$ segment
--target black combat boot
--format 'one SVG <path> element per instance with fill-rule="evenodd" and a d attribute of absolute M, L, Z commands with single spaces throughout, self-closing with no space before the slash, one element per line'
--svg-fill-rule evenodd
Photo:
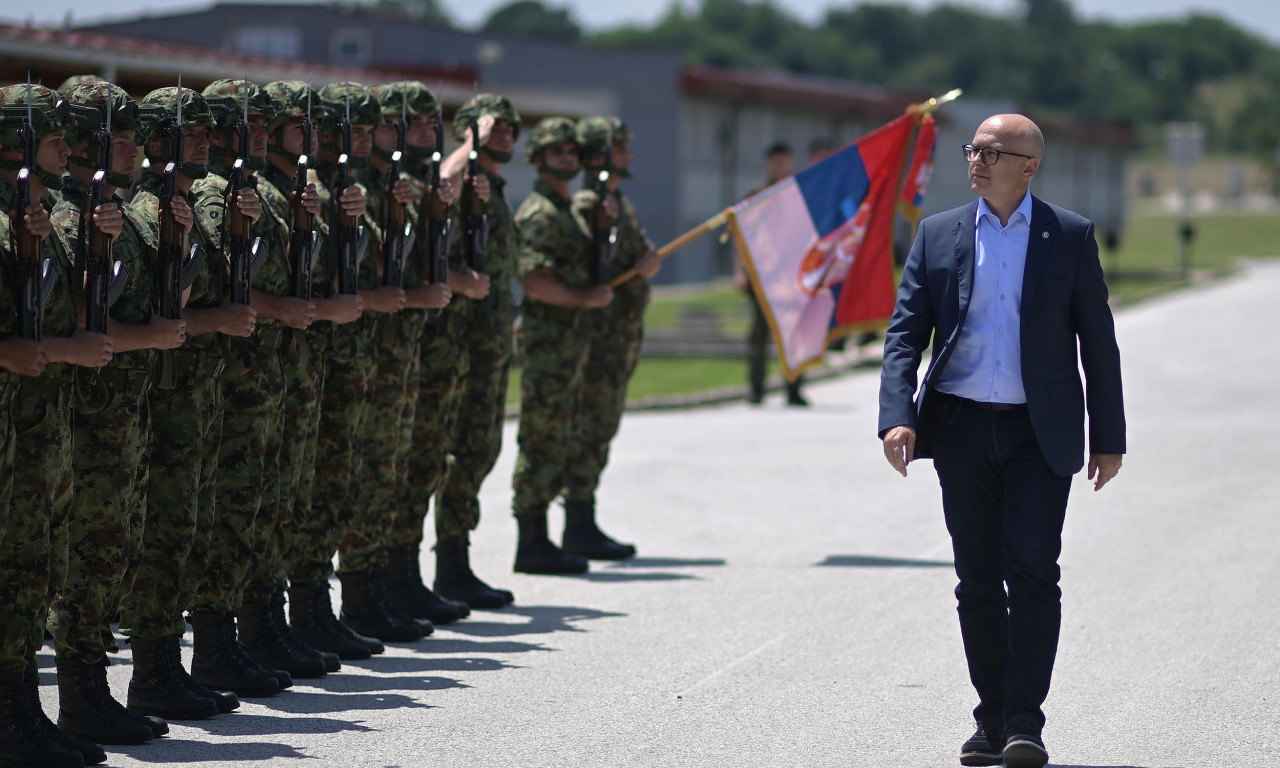
<path fill-rule="evenodd" d="M 324 665 L 326 673 L 336 672 L 341 669 L 340 659 L 337 654 L 316 649 L 301 640 L 293 631 L 286 618 L 285 609 L 286 598 L 283 591 L 277 591 L 270 596 L 270 619 L 278 634 L 284 638 L 286 643 L 294 653 L 306 657 L 319 658 Z"/>
<path fill-rule="evenodd" d="M 133 660 L 133 673 L 127 696 L 127 709 L 140 714 L 157 716 L 175 720 L 204 719 L 219 714 L 220 708 L 214 698 L 199 695 L 175 673 L 166 638 L 159 640 L 132 638 L 130 642 Z"/>
<path fill-rule="evenodd" d="M 450 600 L 461 601 L 475 609 L 495 609 L 504 607 L 514 602 L 514 595 L 510 591 L 492 588 L 474 574 L 469 564 L 469 536 L 465 535 L 440 539 L 435 546 L 436 560 L 436 576 L 434 585 L 437 593 Z"/>
<path fill-rule="evenodd" d="M 244 653 L 236 640 L 234 619 L 231 615 L 219 612 L 189 613 L 189 620 L 193 629 L 193 644 L 192 677 L 201 684 L 212 689 L 232 691 L 241 697 L 263 697 L 276 695 L 282 688 L 277 676 L 253 663 Z"/>
<path fill-rule="evenodd" d="M 549 574 L 553 575 L 586 573 L 590 567 L 587 557 L 564 551 L 554 545 L 548 537 L 546 513 L 537 514 L 526 514 L 516 515 L 518 521 L 519 535 L 513 571 L 534 574 Z"/>
<path fill-rule="evenodd" d="M 387 549 L 388 561 L 386 572 L 387 581 L 386 592 L 389 603 L 404 614 L 416 619 L 425 619 L 435 624 L 448 624 L 470 615 L 470 608 L 467 604 L 446 599 L 425 586 L 422 579 L 420 565 L 420 546 L 414 545 Z"/>
<path fill-rule="evenodd" d="M 82 768 L 86 763 L 85 754 L 68 744 L 69 737 L 59 738 L 61 731 L 48 720 L 39 706 L 38 690 L 33 698 L 30 692 L 31 683 L 25 678 L 29 675 L 24 672 L 0 673 L 0 765 L 31 766 L 42 768 Z M 105 762 L 106 753 L 96 748 L 102 759 L 93 759 L 89 764 Z M 31 680 L 38 680 L 38 676 L 31 674 Z"/>
<path fill-rule="evenodd" d="M 106 762 L 107 754 L 100 745 L 75 738 L 58 727 L 45 714 L 39 697 L 39 669 L 34 661 L 29 663 L 24 672 L 23 678 L 28 709 L 41 729 L 65 750 L 79 753 L 85 765 L 96 765 Z"/>
<path fill-rule="evenodd" d="M 165 653 L 170 671 L 180 684 L 199 697 L 208 698 L 214 701 L 220 713 L 229 713 L 239 708 L 240 702 L 235 692 L 224 690 L 213 690 L 196 681 L 187 671 L 183 664 L 181 649 L 181 635 L 171 635 L 163 639 Z"/>
<path fill-rule="evenodd" d="M 384 590 L 384 586 L 375 568 L 361 571 L 339 572 L 338 576 L 342 584 L 342 604 L 340 620 L 355 632 L 376 638 L 384 642 L 413 642 L 423 638 L 425 629 L 413 620 L 403 621 L 389 613 Z"/>
<path fill-rule="evenodd" d="M 305 656 L 291 647 L 271 616 L 272 608 L 270 594 L 252 598 L 247 597 L 237 613 L 237 621 L 240 643 L 251 658 L 267 670 L 279 669 L 287 671 L 291 676 L 304 679 L 324 677 L 327 670 L 323 659 L 315 652 Z"/>
<path fill-rule="evenodd" d="M 601 531 L 596 523 L 595 504 L 594 499 L 565 499 L 565 525 L 562 544 L 564 550 L 578 554 L 593 560 L 605 560 L 614 561 L 628 559 L 636 555 L 635 545 L 619 543 Z"/>
<path fill-rule="evenodd" d="M 385 648 L 379 640 L 359 635 L 343 624 L 334 616 L 327 581 L 293 582 L 290 587 L 289 613 L 293 632 L 302 641 L 319 650 L 333 653 L 343 660 L 363 660 L 384 652 Z"/>
<path fill-rule="evenodd" d="M 112 697 L 106 677 L 106 661 L 90 664 L 64 659 L 56 659 L 60 706 L 57 724 L 60 728 L 73 736 L 101 744 L 142 744 L 155 737 L 151 725 L 138 714 L 132 713 Z"/>

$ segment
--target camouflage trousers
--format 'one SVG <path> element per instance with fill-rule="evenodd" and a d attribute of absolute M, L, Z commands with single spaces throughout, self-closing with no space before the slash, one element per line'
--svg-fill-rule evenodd
<path fill-rule="evenodd" d="M 67 528 L 68 544 L 68 577 L 55 597 L 48 619 L 58 657 L 90 664 L 101 660 L 108 651 L 118 651 L 108 625 L 140 563 L 145 519 L 151 431 L 148 395 L 138 391 L 150 371 L 132 371 L 137 385 L 130 391 L 113 394 L 113 401 L 100 413 L 75 415 L 73 461 L 75 482 Z"/>
<path fill-rule="evenodd" d="M 414 375 L 417 392 L 414 416 L 410 429 L 411 450 L 405 461 L 406 482 L 401 492 L 400 510 L 389 536 L 388 545 L 393 548 L 418 545 L 422 542 L 424 525 L 432 499 L 440 488 L 446 474 L 451 436 L 455 427 L 462 382 L 467 372 L 466 345 L 459 342 L 454 322 L 458 309 L 452 304 L 445 312 L 427 325 L 418 349 L 418 365 Z"/>
<path fill-rule="evenodd" d="M 523 369 L 520 418 L 517 435 L 519 449 L 513 481 L 515 515 L 544 514 L 551 501 L 560 495 L 567 482 L 568 463 L 574 454 L 574 417 L 581 403 L 585 366 L 590 353 L 590 343 L 581 330 L 597 313 L 550 309 L 532 302 L 532 311 L 526 311 L 518 338 Z"/>
<path fill-rule="evenodd" d="M 333 574 L 332 559 L 354 514 L 353 508 L 359 498 L 363 460 L 358 448 L 369 408 L 369 390 L 376 368 L 373 333 L 376 329 L 375 314 L 368 313 L 353 324 L 351 336 L 342 326 L 334 333 L 358 340 L 355 349 L 344 343 L 336 350 L 331 348 L 327 357 L 316 448 L 315 475 L 311 503 L 311 515 L 300 528 L 289 567 L 290 579 L 296 581 L 323 581 Z"/>
<path fill-rule="evenodd" d="M 221 441 L 216 478 L 216 513 L 203 572 L 197 582 L 190 610 L 201 613 L 233 611 L 241 606 L 252 561 L 263 553 L 261 536 L 270 536 L 275 526 L 274 516 L 279 492 L 279 467 L 285 375 L 271 339 L 280 326 L 267 326 L 248 339 L 230 339 L 233 350 L 221 380 L 223 409 Z"/>
<path fill-rule="evenodd" d="M 401 465 L 407 457 L 409 435 L 405 430 L 405 415 L 410 406 L 409 380 L 418 357 L 418 347 L 426 320 L 425 313 L 418 310 L 408 310 L 380 318 L 376 342 L 377 369 L 369 388 L 369 409 L 361 436 L 360 447 L 364 462 L 360 484 L 360 494 L 339 549 L 341 570 L 345 572 L 362 571 L 386 563 L 385 551 L 402 495 L 398 487 L 402 477 Z"/>
<path fill-rule="evenodd" d="M 479 491 L 485 479 L 493 469 L 501 450 L 513 340 L 510 293 L 502 292 L 482 304 L 472 303 L 473 312 L 487 312 L 488 317 L 472 317 L 472 333 L 460 337 L 467 346 L 468 371 L 462 382 L 448 472 L 442 490 L 437 494 L 435 523 L 437 540 L 462 536 L 478 527 L 480 519 Z"/>
<path fill-rule="evenodd" d="M 215 520 L 215 486 L 222 427 L 222 389 L 216 377 L 220 354 L 202 351 L 195 374 L 180 376 L 172 389 L 151 389 L 150 400 L 152 431 L 150 471 L 146 489 L 146 509 L 141 556 L 136 574 L 122 601 L 121 633 L 127 636 L 155 640 L 185 632 L 183 612 L 191 603 L 193 583 L 203 574 Z"/>
<path fill-rule="evenodd" d="M 279 518 L 282 526 L 278 571 L 272 572 L 267 568 L 255 568 L 246 591 L 253 595 L 285 589 L 294 552 L 313 513 L 312 495 L 315 478 L 316 448 L 321 412 L 320 408 L 324 382 L 324 354 L 328 341 L 327 334 L 317 330 L 294 333 L 296 362 L 286 360 L 285 369 L 286 390 L 283 423 L 283 441 L 281 453 L 281 478 Z M 323 521 L 311 527 L 313 531 L 336 525 L 336 521 Z"/>
<path fill-rule="evenodd" d="M 6 528 L 0 548 L 0 674 L 23 671 L 43 643 L 46 622 L 53 591 L 60 587 L 65 577 L 67 540 L 66 529 L 72 482 L 72 455 L 69 386 L 53 380 L 60 372 L 51 364 L 44 379 L 24 379 L 21 397 L 12 412 L 15 435 L 12 489 Z"/>
<path fill-rule="evenodd" d="M 574 420 L 573 454 L 568 464 L 565 495 L 567 499 L 592 500 L 599 483 L 601 474 L 608 461 L 610 445 L 618 431 L 625 407 L 628 382 L 638 364 L 643 338 L 643 319 L 646 301 L 631 301 L 620 289 L 615 301 L 595 318 L 595 313 L 585 316 L 593 320 L 582 329 L 590 344 L 590 354 L 585 368 L 581 402 Z"/>

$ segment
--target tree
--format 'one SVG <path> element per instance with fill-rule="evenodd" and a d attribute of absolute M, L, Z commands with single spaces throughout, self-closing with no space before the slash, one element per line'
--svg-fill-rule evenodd
<path fill-rule="evenodd" d="M 481 27 L 482 32 L 492 34 L 503 34 L 571 42 L 579 40 L 582 36 L 581 28 L 567 8 L 551 8 L 536 0 L 517 0 L 494 10 Z"/>

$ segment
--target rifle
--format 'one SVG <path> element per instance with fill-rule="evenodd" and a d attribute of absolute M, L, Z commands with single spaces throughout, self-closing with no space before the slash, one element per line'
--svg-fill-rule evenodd
<path fill-rule="evenodd" d="M 481 172 L 478 161 L 479 143 L 478 118 L 472 117 L 468 122 L 473 144 L 468 156 L 466 178 L 463 184 L 462 199 L 466 255 L 468 264 L 476 273 L 485 274 L 484 252 L 488 236 L 488 222 L 485 203 L 475 191 L 474 182 Z"/>
<path fill-rule="evenodd" d="M 246 187 L 250 187 L 247 168 L 250 130 L 248 118 L 249 83 L 245 80 L 242 115 L 233 130 L 239 143 L 239 155 L 233 164 L 226 195 L 227 222 L 230 275 L 230 303 L 248 306 L 251 302 L 252 280 L 261 262 L 260 238 L 255 238 L 250 242 L 252 224 L 249 217 L 240 213 L 236 202 L 239 192 Z"/>
<path fill-rule="evenodd" d="M 394 197 L 394 190 L 400 174 L 400 166 L 405 150 L 408 126 L 407 115 L 407 89 L 402 94 L 402 112 L 395 125 L 397 133 L 397 150 L 392 154 L 387 173 L 384 231 L 385 239 L 383 250 L 383 282 L 385 286 L 402 287 L 406 257 L 412 245 L 413 235 L 412 223 L 406 222 L 406 206 Z"/>
<path fill-rule="evenodd" d="M 438 111 L 434 117 L 434 144 L 428 190 L 424 194 L 419 204 L 419 221 L 424 223 L 428 236 L 422 243 L 419 254 L 429 283 L 442 283 L 448 281 L 448 255 L 453 232 L 453 223 L 447 212 L 447 206 L 440 193 L 444 140 L 442 119 Z M 441 309 L 428 309 L 428 318 L 433 319 L 440 314 Z"/>
<path fill-rule="evenodd" d="M 18 132 L 22 146 L 23 158 L 17 179 L 17 194 L 11 216 L 11 235 L 16 262 L 16 277 L 19 289 L 21 332 L 23 338 L 40 341 L 43 335 L 43 309 L 51 294 L 56 279 L 50 260 L 40 258 L 42 239 L 30 231 L 25 220 L 26 213 L 31 204 L 31 175 L 36 165 L 36 139 L 33 119 L 32 84 L 28 72 L 27 89 L 27 112 L 23 123 Z"/>
<path fill-rule="evenodd" d="M 357 217 L 348 215 L 342 211 L 341 196 L 350 185 L 349 159 L 352 152 L 352 125 L 350 119 L 350 94 L 348 85 L 346 93 L 345 115 L 338 127 L 341 134 L 342 150 L 337 162 L 338 173 L 333 195 L 334 210 L 331 226 L 331 239 L 337 263 L 338 294 L 349 295 L 358 295 L 359 268 L 368 242 L 368 233 Z M 335 359 L 341 362 L 351 362 L 359 352 L 359 337 L 354 329 L 349 329 L 349 352 L 336 355 Z"/>
<path fill-rule="evenodd" d="M 312 279 L 315 262 L 319 252 L 318 241 L 319 236 L 313 215 L 303 206 L 302 197 L 308 188 L 309 159 L 313 138 L 313 127 L 311 119 L 311 105 L 310 84 L 308 84 L 307 113 L 301 125 L 303 150 L 299 156 L 293 182 L 294 195 L 291 204 L 291 221 L 290 252 L 293 264 L 293 295 L 304 300 L 312 300 Z"/>
<path fill-rule="evenodd" d="M 612 129 L 610 127 L 604 152 L 604 165 L 592 181 L 592 187 L 597 199 L 590 216 L 592 231 L 592 250 L 595 281 L 597 285 L 609 285 L 612 279 L 612 262 L 617 249 L 618 230 L 613 221 L 606 213 L 605 202 L 610 194 L 609 181 L 613 173 L 612 150 Z"/>

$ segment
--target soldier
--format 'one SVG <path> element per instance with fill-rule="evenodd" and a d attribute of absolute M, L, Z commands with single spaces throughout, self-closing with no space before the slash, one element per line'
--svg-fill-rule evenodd
<path fill-rule="evenodd" d="M 512 283 L 515 272 L 516 238 L 513 213 L 505 196 L 501 166 L 511 159 L 520 128 L 520 117 L 510 101 L 496 94 L 478 94 L 460 108 L 453 119 L 453 136 L 462 143 L 445 162 L 443 171 L 450 179 L 461 178 L 476 143 L 468 129 L 473 122 L 480 136 L 476 162 L 491 195 L 485 208 L 489 232 L 483 253 L 484 274 L 478 273 L 462 260 L 465 232 L 453 240 L 456 268 L 450 273 L 459 293 L 428 349 L 424 339 L 422 388 L 439 410 L 421 422 L 422 434 L 415 434 L 414 477 L 422 479 L 421 515 L 434 493 L 436 508 L 436 589 L 444 596 L 480 609 L 498 609 L 514 601 L 511 591 L 492 588 L 473 574 L 469 559 L 469 534 L 480 523 L 479 488 L 495 463 L 500 450 L 512 345 Z M 398 526 L 394 542 L 418 544 L 422 535 L 421 517 L 414 527 Z"/>
<path fill-rule="evenodd" d="M 121 89 L 104 81 L 85 79 L 64 94 L 72 116 L 66 137 L 71 150 L 69 175 L 63 179 L 63 198 L 52 214 L 55 234 L 75 263 L 76 281 L 90 269 L 84 258 L 118 259 L 123 268 L 124 290 L 111 309 L 109 321 L 115 352 L 111 365 L 90 376 L 79 375 L 76 387 L 81 408 L 76 420 L 73 459 L 75 484 L 68 526 L 68 574 L 51 608 L 49 627 L 54 638 L 60 694 L 59 723 L 72 734 L 102 744 L 142 743 L 169 730 L 162 719 L 133 714 L 111 697 L 106 681 L 107 653 L 119 650 L 108 626 L 140 556 L 145 513 L 150 439 L 150 415 L 147 396 L 157 349 L 176 349 L 185 338 L 185 322 L 157 317 L 153 272 L 158 233 L 126 205 L 118 191 L 131 189 L 138 150 L 134 139 L 140 116 L 135 102 Z M 124 214 L 124 227 L 106 252 L 97 253 L 81 218 L 96 180 L 103 200 L 113 203 Z M 106 166 L 99 135 L 106 127 L 110 111 L 110 167 Z M 191 226 L 190 210 L 184 210 L 185 226 Z M 100 168 L 109 172 L 95 180 Z"/>
<path fill-rule="evenodd" d="M 97 368 L 111 362 L 112 338 L 78 329 L 70 262 L 52 234 L 48 189 L 60 189 L 70 151 L 64 139 L 69 112 L 57 93 L 41 86 L 24 84 L 0 87 L 0 217 L 4 222 L 5 269 L 16 281 L 20 258 L 48 259 L 54 285 L 40 313 L 31 317 L 23 335 L 34 339 L 33 327 L 43 322 L 43 344 L 49 363 L 38 377 L 24 378 L 12 415 L 15 435 L 11 497 L 0 550 L 0 675 L 0 762 L 49 766 L 77 766 L 106 760 L 100 746 L 74 740 L 48 720 L 39 704 L 36 653 L 43 641 L 51 594 L 61 585 L 67 569 L 67 520 L 72 482 L 71 397 L 73 366 Z M 95 209 L 93 223 L 108 237 L 120 234 L 122 218 L 113 202 Z M 30 344 L 19 350 L 28 363 L 17 367 L 25 373 L 39 370 L 39 354 L 31 361 Z M 13 237 L 20 223 L 34 241 L 34 253 L 21 253 L 24 238 Z M 20 186 L 29 184 L 30 204 L 18 211 Z M 33 156 L 24 180 L 24 143 L 32 141 Z M 9 252 L 11 238 L 19 244 Z"/>
<path fill-rule="evenodd" d="M 337 508 L 324 504 L 312 505 L 321 399 L 325 373 L 324 356 L 336 328 L 356 322 L 362 314 L 363 301 L 358 294 L 337 294 L 327 253 L 329 231 L 322 212 L 327 193 L 316 175 L 315 117 L 321 110 L 320 95 L 305 81 L 276 81 L 263 87 L 273 100 L 275 118 L 268 124 L 267 167 L 258 176 L 288 198 L 290 207 L 300 204 L 313 219 L 314 237 L 303 222 L 291 223 L 293 247 L 310 245 L 312 254 L 289 253 L 294 276 L 293 293 L 301 299 L 311 295 L 317 321 L 285 343 L 290 362 L 285 367 L 286 387 L 279 515 L 284 531 L 281 536 L 283 570 L 289 577 L 289 609 L 293 627 L 285 636 L 343 659 L 363 660 L 371 657 L 370 645 L 338 621 L 332 611 L 326 575 L 309 577 L 300 573 L 308 564 L 307 553 L 324 552 L 339 521 L 329 516 Z M 350 212 L 358 215 L 365 207 L 361 191 L 353 186 L 345 200 Z M 306 178 L 296 179 L 302 158 L 307 160 Z M 275 619 L 279 597 L 272 595 L 272 614 Z M 314 574 L 331 566 L 311 565 Z M 299 184 L 305 189 L 301 198 L 296 197 Z M 307 146 L 306 136 L 312 136 L 312 146 Z"/>
<path fill-rule="evenodd" d="M 519 269 L 525 293 L 519 343 L 524 364 L 518 434 L 519 451 L 513 482 L 515 514 L 519 524 L 519 537 L 514 566 L 516 572 L 562 574 L 582 573 L 589 569 L 584 556 L 561 550 L 550 541 L 547 531 L 547 508 L 567 484 L 567 465 L 573 452 L 573 419 L 581 400 L 584 370 L 591 349 L 584 330 L 599 321 L 600 311 L 614 299 L 610 284 L 596 284 L 591 264 L 589 227 L 572 205 L 568 183 L 579 172 L 580 150 L 573 121 L 559 117 L 541 120 L 526 146 L 526 158 L 538 168 L 538 182 L 515 216 L 519 235 Z M 606 198 L 603 211 L 610 217 L 617 216 L 614 201 Z"/>
<path fill-rule="evenodd" d="M 339 158 L 344 152 L 345 131 L 350 130 L 349 170 L 358 171 L 366 166 L 372 150 L 374 126 L 383 122 L 380 103 L 372 90 L 358 83 L 329 83 L 320 92 L 325 117 L 322 124 L 320 177 L 329 189 L 342 189 L 343 211 L 330 211 L 331 238 L 335 237 L 342 219 L 352 216 L 347 200 L 359 199 L 359 224 L 369 234 L 366 254 L 359 254 L 358 290 L 365 310 L 360 320 L 334 332 L 321 408 L 320 437 L 317 446 L 316 481 L 312 503 L 331 506 L 329 513 L 313 515 L 312 524 L 332 519 L 338 523 L 315 535 L 306 535 L 308 551 L 300 551 L 294 561 L 301 580 L 309 582 L 324 581 L 332 571 L 332 557 L 348 530 L 362 527 L 368 510 L 360 509 L 361 483 L 365 481 L 363 456 L 360 447 L 369 409 L 370 387 L 376 371 L 376 347 L 379 321 L 404 307 L 404 289 L 380 285 L 376 265 L 381 230 L 364 209 L 365 193 L 351 176 L 343 184 Z M 342 621 L 358 634 L 379 642 L 371 647 L 377 653 L 382 642 L 409 642 L 423 638 L 424 627 L 388 606 L 382 584 L 371 569 L 339 572 L 343 586 Z M 308 627 L 297 630 L 305 641 L 325 651 L 320 639 Z M 339 273 L 340 248 L 331 247 L 335 273 Z M 352 188 L 361 192 L 359 198 L 348 197 Z M 341 284 L 342 274 L 334 274 Z"/>
<path fill-rule="evenodd" d="M 239 706 L 233 690 L 250 696 L 277 693 L 281 683 L 250 660 L 235 641 L 233 617 L 223 611 L 191 612 L 194 641 L 193 676 L 181 667 L 179 647 L 185 628 L 182 612 L 194 603 L 192 591 L 204 575 L 216 522 L 214 499 L 222 420 L 222 397 L 218 379 L 224 367 L 223 337 L 246 337 L 253 333 L 257 318 L 251 307 L 223 303 L 228 266 L 215 234 L 221 222 L 211 219 L 207 210 L 195 216 L 190 237 L 206 251 L 182 313 L 191 341 L 180 350 L 162 354 L 150 396 L 153 438 L 142 561 L 122 607 L 121 631 L 131 638 L 135 669 L 128 702 L 133 710 L 177 720 L 197 711 L 209 716 L 209 702 L 223 713 Z M 167 198 L 166 165 L 171 166 L 175 197 L 191 201 L 193 184 L 208 176 L 209 130 L 215 122 L 201 93 L 183 88 L 179 123 L 176 87 L 153 90 L 139 102 L 142 119 L 136 135 L 149 163 L 132 204 L 159 229 L 163 224 L 163 198 Z M 260 213 L 260 201 L 251 189 L 239 192 L 236 206 L 255 221 Z M 173 133 L 180 125 L 182 153 L 176 157 Z"/>
<path fill-rule="evenodd" d="M 374 580 L 386 579 L 387 599 L 392 607 L 411 617 L 442 625 L 456 621 L 470 612 L 465 605 L 442 600 L 422 583 L 417 545 L 395 546 L 389 541 L 395 525 L 411 514 L 407 506 L 401 506 L 409 483 L 408 464 L 419 385 L 420 345 L 428 320 L 428 310 L 445 308 L 453 297 L 447 282 L 427 283 L 420 250 L 401 253 L 403 275 L 401 282 L 407 298 L 404 311 L 382 318 L 376 340 L 377 370 L 371 386 L 370 410 L 363 434 L 364 477 L 360 485 L 363 497 L 358 506 L 367 511 L 362 527 L 352 527 L 339 548 L 343 572 L 370 572 Z M 371 163 L 362 176 L 368 190 L 371 217 L 384 225 L 384 249 L 397 242 L 393 228 L 406 231 L 387 217 L 393 202 L 405 207 L 403 218 L 412 223 L 425 248 L 429 234 L 418 218 L 417 203 L 431 191 L 405 174 L 390 179 L 394 152 L 407 152 L 410 138 L 420 145 L 435 143 L 435 121 L 439 107 L 435 98 L 422 82 L 402 81 L 373 88 L 382 106 L 383 121 L 374 129 Z M 451 188 L 442 183 L 442 200 L 451 199 Z M 376 260 L 387 284 L 385 270 L 384 255 Z M 417 520 L 420 541 L 422 521 Z"/>
<path fill-rule="evenodd" d="M 631 177 L 630 130 L 616 117 L 588 117 L 577 124 L 588 185 L 574 196 L 574 208 L 589 221 L 600 202 L 594 182 L 609 160 L 608 193 L 618 207 L 616 249 L 605 273 L 610 280 L 633 268 L 638 275 L 617 287 L 612 303 L 598 313 L 590 313 L 584 332 L 591 347 L 585 370 L 582 400 L 575 419 L 574 453 L 568 463 L 563 548 L 591 559 L 618 560 L 633 557 L 636 547 L 616 542 L 601 531 L 596 523 L 595 492 L 625 408 L 627 384 L 638 363 L 643 336 L 643 320 L 649 297 L 649 279 L 659 271 L 660 262 L 631 202 L 618 187 L 621 180 Z"/>

